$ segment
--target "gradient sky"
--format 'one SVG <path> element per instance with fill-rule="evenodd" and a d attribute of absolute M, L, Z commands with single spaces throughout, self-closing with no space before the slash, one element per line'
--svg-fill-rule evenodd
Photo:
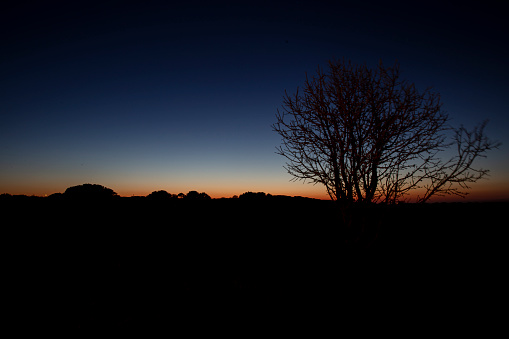
<path fill-rule="evenodd" d="M 504 143 L 500 149 L 492 152 L 478 164 L 491 170 L 491 177 L 473 185 L 469 200 L 509 199 L 509 124 L 508 13 L 501 2 L 458 2 L 458 6 L 429 2 L 332 2 L 314 1 L 196 2 L 117 1 L 15 2 L 0 12 L 0 193 L 44 195 L 63 191 L 70 186 L 86 183 L 96 183 L 112 188 L 122 196 L 143 195 L 162 189 L 175 193 L 197 190 L 215 197 L 227 197 L 249 191 L 328 198 L 323 187 L 293 181 L 283 168 L 284 159 L 274 153 L 281 140 L 271 127 L 285 90 L 293 92 L 303 84 L 306 72 L 311 73 L 332 58 L 348 58 L 355 62 L 373 65 L 381 58 L 387 65 L 399 60 L 403 76 L 421 88 L 432 86 L 439 92 L 454 125 L 471 127 L 488 118 L 487 135 Z"/>

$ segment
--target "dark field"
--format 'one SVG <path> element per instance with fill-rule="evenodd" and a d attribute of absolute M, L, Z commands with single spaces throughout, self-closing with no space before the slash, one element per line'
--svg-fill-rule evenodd
<path fill-rule="evenodd" d="M 27 317 L 24 326 L 31 326 L 34 317 L 47 326 L 69 326 L 74 330 L 164 327 L 198 322 L 218 315 L 227 323 L 257 319 L 264 323 L 290 316 L 295 321 L 334 315 L 327 307 L 357 312 L 383 315 L 385 306 L 397 307 L 408 315 L 432 306 L 434 314 L 478 311 L 497 298 L 504 280 L 506 244 L 505 230 L 507 203 L 469 203 L 356 207 L 349 214 L 351 226 L 347 227 L 340 221 L 337 207 L 331 202 L 292 198 L 254 201 L 235 199 L 196 201 L 151 201 L 147 199 L 121 198 L 108 201 L 71 201 L 42 198 L 4 199 L 0 206 L 4 220 L 2 228 L 6 266 L 4 277 L 9 287 L 5 288 L 7 299 L 12 300 L 14 317 Z"/>

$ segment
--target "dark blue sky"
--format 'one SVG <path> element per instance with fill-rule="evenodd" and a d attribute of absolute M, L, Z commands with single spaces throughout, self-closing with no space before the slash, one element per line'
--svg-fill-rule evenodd
<path fill-rule="evenodd" d="M 0 192 L 43 195 L 61 191 L 70 186 L 90 182 L 110 187 L 122 195 L 147 194 L 160 188 L 175 193 L 193 190 L 204 191 L 215 197 L 229 196 L 247 191 L 262 191 L 279 194 L 325 197 L 323 187 L 287 182 L 290 178 L 283 168 L 284 160 L 273 152 L 281 140 L 271 129 L 276 110 L 281 104 L 285 89 L 292 92 L 304 82 L 306 72 L 311 73 L 332 58 L 348 58 L 355 62 L 373 65 L 380 59 L 389 64 L 399 60 L 403 76 L 421 88 L 432 85 L 440 93 L 453 124 L 470 126 L 489 118 L 488 135 L 505 144 L 480 164 L 492 170 L 492 178 L 474 186 L 472 197 L 509 197 L 508 117 L 509 77 L 507 38 L 507 12 L 500 2 L 481 2 L 476 7 L 460 1 L 457 5 L 429 2 L 415 3 L 299 1 L 285 2 L 157 2 L 153 1 L 51 2 L 16 2 L 1 12 L 0 97 Z"/>

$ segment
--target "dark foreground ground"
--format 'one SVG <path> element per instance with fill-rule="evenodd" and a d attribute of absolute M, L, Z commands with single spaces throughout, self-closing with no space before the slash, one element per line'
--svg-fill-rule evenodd
<path fill-rule="evenodd" d="M 345 313 L 366 325 L 373 319 L 389 318 L 395 329 L 408 322 L 436 324 L 451 323 L 452 315 L 465 319 L 481 316 L 503 301 L 501 290 L 505 288 L 507 203 L 481 203 L 380 206 L 357 208 L 349 212 L 350 228 L 341 221 L 337 208 L 332 202 L 291 199 L 284 201 L 242 201 L 238 199 L 199 201 L 175 201 L 157 202 L 144 199 L 120 199 L 100 202 L 60 201 L 26 199 L 22 201 L 3 201 L 0 207 L 4 221 L 2 227 L 4 250 L 4 297 L 12 306 L 11 317 L 21 322 L 21 327 L 53 326 L 79 331 L 162 328 L 169 332 L 181 325 L 191 332 L 210 328 L 230 329 L 241 323 L 250 334 L 272 323 L 284 332 L 309 330 L 314 333 L 325 326 L 354 326 L 341 314 Z"/>

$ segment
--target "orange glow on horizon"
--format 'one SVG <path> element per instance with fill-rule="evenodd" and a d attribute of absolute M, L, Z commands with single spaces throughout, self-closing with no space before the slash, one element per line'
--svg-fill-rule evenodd
<path fill-rule="evenodd" d="M 234 196 L 238 196 L 246 192 L 262 192 L 273 195 L 299 196 L 324 200 L 330 200 L 330 198 L 322 186 L 288 182 L 277 185 L 272 184 L 264 185 L 258 183 L 248 184 L 243 184 L 238 187 L 232 185 L 228 186 L 198 185 L 194 186 L 181 184 L 173 185 L 168 184 L 159 186 L 151 184 L 145 185 L 123 185 L 120 183 L 110 185 L 100 182 L 89 182 L 92 183 L 97 183 L 112 189 L 122 197 L 141 196 L 146 196 L 155 191 L 164 190 L 172 194 L 182 193 L 186 194 L 190 191 L 206 192 L 211 198 L 217 199 L 220 198 L 230 198 Z M 484 183 L 473 186 L 468 195 L 464 198 L 456 196 L 437 196 L 432 198 L 429 202 L 463 202 L 486 201 L 509 201 L 509 182 L 484 182 Z M 69 187 L 85 183 L 47 183 L 47 185 L 38 185 L 26 183 L 22 185 L 10 184 L 0 186 L 0 194 L 5 193 L 15 195 L 31 195 L 44 197 L 54 193 L 62 193 Z M 408 202 L 415 202 L 418 192 L 412 194 L 405 197 Z"/>
<path fill-rule="evenodd" d="M 330 200 L 329 195 L 323 190 L 317 189 L 307 190 L 305 188 L 288 191 L 251 189 L 237 190 L 208 190 L 192 189 L 180 191 L 173 191 L 169 189 L 142 190 L 122 191 L 117 191 L 121 197 L 142 196 L 146 196 L 154 191 L 165 190 L 172 194 L 184 193 L 185 194 L 192 190 L 207 193 L 212 199 L 229 198 L 234 196 L 238 196 L 246 192 L 262 192 L 273 195 L 299 196 L 323 200 Z M 475 190 L 471 189 L 466 197 L 462 198 L 458 196 L 451 195 L 447 196 L 437 196 L 430 199 L 428 203 L 443 202 L 461 202 L 504 201 L 509 201 L 509 190 L 503 190 L 498 191 L 490 190 Z M 405 197 L 408 202 L 411 203 L 416 201 L 418 194 L 414 193 Z"/>

